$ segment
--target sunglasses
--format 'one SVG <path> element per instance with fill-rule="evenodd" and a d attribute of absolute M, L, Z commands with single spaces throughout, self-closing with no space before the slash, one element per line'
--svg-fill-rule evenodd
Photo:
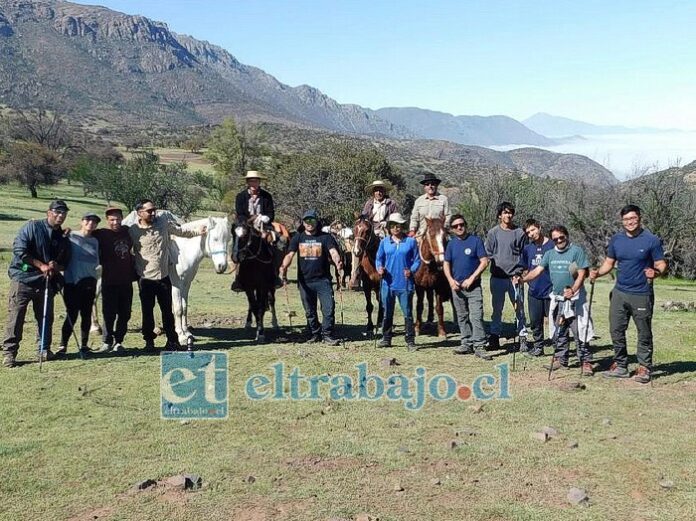
<path fill-rule="evenodd" d="M 317 222 L 317 219 L 313 218 L 305 218 L 307 219 L 303 219 L 303 222 L 310 224 L 313 224 Z"/>
<path fill-rule="evenodd" d="M 58 210 L 54 209 L 50 211 L 56 215 L 66 215 L 67 213 L 67 211 L 65 210 Z"/>
<path fill-rule="evenodd" d="M 558 236 L 560 237 L 552 238 L 552 241 L 556 243 L 560 242 L 564 242 L 567 238 L 566 236 Z"/>
<path fill-rule="evenodd" d="M 450 226 L 453 228 L 465 228 L 465 227 L 464 223 L 457 223 Z"/>

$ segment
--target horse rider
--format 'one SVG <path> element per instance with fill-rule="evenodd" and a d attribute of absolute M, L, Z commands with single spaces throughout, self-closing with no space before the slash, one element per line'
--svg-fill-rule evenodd
<path fill-rule="evenodd" d="M 371 196 L 364 205 L 361 215 L 369 220 L 372 224 L 375 235 L 381 240 L 386 236 L 387 221 L 389 216 L 398 212 L 397 203 L 388 196 L 388 192 L 390 187 L 387 182 L 380 180 L 376 180 L 365 187 L 365 191 Z M 359 288 L 360 284 L 360 272 L 361 268 L 358 265 L 353 271 L 350 283 L 350 287 L 354 289 Z"/>
<path fill-rule="evenodd" d="M 275 211 L 273 197 L 269 192 L 261 188 L 261 180 L 266 178 L 258 171 L 248 171 L 245 177 L 247 187 L 237 194 L 235 202 L 236 226 L 240 226 L 246 222 L 251 218 L 256 216 L 260 221 L 264 230 L 264 236 L 272 227 L 272 223 L 275 217 Z M 232 260 L 234 264 L 239 265 L 239 238 L 235 233 L 233 236 L 233 247 Z M 237 269 L 234 282 L 231 287 L 232 291 L 239 292 L 243 290 L 238 280 L 239 272 Z M 282 285 L 281 281 L 276 281 L 276 285 Z"/>
<path fill-rule="evenodd" d="M 425 232 L 426 224 L 426 218 L 437 218 L 444 219 L 444 226 L 448 228 L 451 215 L 448 198 L 444 195 L 437 192 L 441 181 L 435 174 L 427 172 L 419 183 L 424 186 L 424 193 L 415 200 L 411 214 L 408 235 L 412 237 L 421 235 Z"/>

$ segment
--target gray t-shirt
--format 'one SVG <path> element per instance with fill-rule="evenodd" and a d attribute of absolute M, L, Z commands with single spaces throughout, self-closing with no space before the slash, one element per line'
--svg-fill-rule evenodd
<path fill-rule="evenodd" d="M 97 278 L 96 270 L 99 263 L 99 251 L 98 242 L 95 237 L 85 237 L 80 234 L 75 232 L 71 232 L 69 237 L 71 246 L 71 258 L 64 272 L 66 284 L 76 284 L 81 280 L 87 278 Z"/>
<path fill-rule="evenodd" d="M 508 278 L 521 270 L 520 262 L 520 258 L 524 248 L 528 243 L 528 239 L 522 228 L 515 228 L 511 230 L 505 230 L 498 225 L 489 230 L 485 243 L 486 252 L 491 261 L 490 276 L 501 278 Z"/>

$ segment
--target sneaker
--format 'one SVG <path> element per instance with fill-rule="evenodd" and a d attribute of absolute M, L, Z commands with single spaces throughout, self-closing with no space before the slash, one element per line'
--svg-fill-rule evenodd
<path fill-rule="evenodd" d="M 382 338 L 377 344 L 377 348 L 388 348 L 392 347 L 392 344 L 390 339 Z"/>
<path fill-rule="evenodd" d="M 313 334 L 303 342 L 306 343 L 310 344 L 314 343 L 318 343 L 322 341 L 322 338 L 320 334 Z"/>
<path fill-rule="evenodd" d="M 93 352 L 90 348 L 86 346 L 82 346 L 79 350 L 79 355 L 81 359 L 85 359 L 90 357 L 93 353 Z"/>
<path fill-rule="evenodd" d="M 125 348 L 122 343 L 118 342 L 117 342 L 113 345 L 112 352 L 116 354 L 122 354 L 126 352 Z"/>
<path fill-rule="evenodd" d="M 4 353 L 3 362 L 3 367 L 10 368 L 18 367 L 17 366 L 16 357 L 14 353 L 10 352 L 6 352 Z"/>
<path fill-rule="evenodd" d="M 413 340 L 407 342 L 407 348 L 409 352 L 416 352 L 419 348 Z"/>
<path fill-rule="evenodd" d="M 475 356 L 484 360 L 489 361 L 493 360 L 493 357 L 484 350 L 482 349 L 477 349 L 473 351 Z"/>
<path fill-rule="evenodd" d="M 164 351 L 178 351 L 182 349 L 182 347 L 177 340 L 176 342 L 171 341 L 167 341 L 166 345 L 165 343 Z"/>
<path fill-rule="evenodd" d="M 525 357 L 533 358 L 540 357 L 544 355 L 543 347 L 534 347 L 530 349 L 523 353 Z"/>
<path fill-rule="evenodd" d="M 454 349 L 453 351 L 455 354 L 459 354 L 463 355 L 472 354 L 474 353 L 474 350 L 472 346 L 468 345 L 463 345 L 459 347 Z"/>
<path fill-rule="evenodd" d="M 230 288 L 233 292 L 237 292 L 238 293 L 243 291 L 243 289 L 240 284 L 238 278 L 235 278 Z"/>
<path fill-rule="evenodd" d="M 53 353 L 54 355 L 54 357 L 62 357 L 66 355 L 67 353 L 67 347 L 63 345 L 62 345 L 58 347 L 58 349 Z"/>
<path fill-rule="evenodd" d="M 568 365 L 561 362 L 561 360 L 555 357 L 554 357 L 553 361 L 549 364 L 544 364 L 543 368 L 548 370 L 555 371 L 561 369 L 568 369 Z"/>
<path fill-rule="evenodd" d="M 618 366 L 616 362 L 613 362 L 609 370 L 603 372 L 602 375 L 607 378 L 629 378 L 629 373 L 627 368 L 622 367 Z"/>
<path fill-rule="evenodd" d="M 589 362 L 583 362 L 581 368 L 581 376 L 586 376 L 590 377 L 593 376 L 593 367 L 591 363 Z"/>
<path fill-rule="evenodd" d="M 106 342 L 104 342 L 101 347 L 97 350 L 97 353 L 107 353 L 113 350 L 113 349 L 112 345 Z"/>
<path fill-rule="evenodd" d="M 647 367 L 643 366 L 639 366 L 634 375 L 632 379 L 638 383 L 645 384 L 649 383 L 651 378 L 650 371 Z"/>
<path fill-rule="evenodd" d="M 327 336 L 323 338 L 323 343 L 328 345 L 331 346 L 337 346 L 341 344 L 341 340 L 339 339 L 328 336 Z"/>
<path fill-rule="evenodd" d="M 499 350 L 500 348 L 500 340 L 498 335 L 490 335 L 489 338 L 488 342 L 488 346 L 490 350 Z"/>

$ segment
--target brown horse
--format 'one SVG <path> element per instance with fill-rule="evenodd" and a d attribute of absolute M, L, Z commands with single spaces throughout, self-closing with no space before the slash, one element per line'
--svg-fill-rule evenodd
<path fill-rule="evenodd" d="M 378 312 L 377 323 L 381 325 L 383 318 L 383 308 L 380 296 L 380 278 L 375 266 L 375 262 L 380 240 L 378 236 L 374 234 L 372 223 L 365 216 L 360 216 L 354 224 L 353 233 L 354 240 L 353 251 L 356 261 L 353 267 L 355 269 L 360 266 L 360 275 L 362 287 L 366 302 L 366 310 L 368 322 L 366 328 L 366 333 L 370 334 L 374 334 L 374 324 L 372 320 L 372 314 L 374 307 L 372 303 L 372 294 L 373 292 L 378 303 Z"/>
<path fill-rule="evenodd" d="M 421 258 L 421 265 L 415 274 L 416 306 L 415 326 L 416 334 L 420 334 L 424 304 L 423 297 L 427 294 L 429 305 L 429 321 L 433 320 L 433 292 L 436 298 L 436 310 L 438 318 L 438 336 L 442 337 L 446 336 L 444 317 L 443 303 L 451 298 L 450 288 L 443 271 L 444 256 L 447 239 L 447 234 L 444 228 L 444 219 L 426 217 L 426 228 L 424 233 L 418 240 L 419 254 Z"/>

